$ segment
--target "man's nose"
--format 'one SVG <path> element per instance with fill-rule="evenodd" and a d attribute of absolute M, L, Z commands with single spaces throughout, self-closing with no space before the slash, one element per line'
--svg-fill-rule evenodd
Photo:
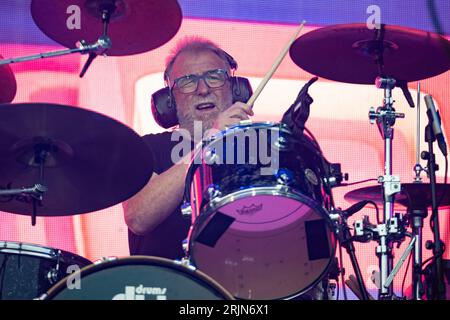
<path fill-rule="evenodd" d="M 209 87 L 206 83 L 205 79 L 202 78 L 198 80 L 197 93 L 197 94 L 201 95 L 205 95 L 209 93 L 210 92 L 210 88 Z"/>

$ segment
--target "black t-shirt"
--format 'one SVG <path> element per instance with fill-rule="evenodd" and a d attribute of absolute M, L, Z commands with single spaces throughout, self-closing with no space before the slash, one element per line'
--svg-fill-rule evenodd
<path fill-rule="evenodd" d="M 179 259 L 183 257 L 182 242 L 187 236 L 190 223 L 190 219 L 183 218 L 179 207 L 165 220 L 149 233 L 143 236 L 137 235 L 128 230 L 130 255 L 146 255 L 162 257 L 170 259 Z M 174 165 L 171 158 L 171 152 L 173 147 L 180 142 L 176 141 L 171 141 L 171 131 L 158 134 L 150 134 L 142 137 L 149 147 L 153 158 L 153 170 L 156 174 L 160 174 L 167 170 Z"/>

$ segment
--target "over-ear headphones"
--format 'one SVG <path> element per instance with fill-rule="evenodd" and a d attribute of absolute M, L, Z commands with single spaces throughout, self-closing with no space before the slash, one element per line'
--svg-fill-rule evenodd
<path fill-rule="evenodd" d="M 178 125 L 179 123 L 177 116 L 175 100 L 171 91 L 166 71 L 164 74 L 164 79 L 166 83 L 166 87 L 159 90 L 152 94 L 151 99 L 151 108 L 154 119 L 162 128 L 169 128 Z M 229 79 L 231 86 L 233 103 L 240 101 L 241 102 L 247 102 L 253 93 L 249 80 L 247 78 L 231 76 Z M 237 70 L 237 63 L 231 55 L 221 49 L 218 48 L 214 50 L 221 56 L 225 56 L 232 70 Z"/>

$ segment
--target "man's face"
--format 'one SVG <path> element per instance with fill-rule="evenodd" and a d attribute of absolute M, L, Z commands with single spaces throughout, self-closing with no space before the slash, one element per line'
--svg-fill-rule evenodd
<path fill-rule="evenodd" d="M 180 123 L 180 127 L 190 131 L 193 136 L 194 126 L 194 121 L 202 121 L 203 132 L 212 127 L 214 121 L 220 113 L 232 105 L 232 95 L 230 81 L 226 81 L 224 86 L 217 88 L 209 88 L 204 79 L 200 79 L 196 91 L 186 94 L 179 91 L 175 85 L 173 93 L 177 107 L 177 115 Z M 171 82 L 173 86 L 173 80 L 187 75 L 201 75 L 206 71 L 220 69 L 229 70 L 229 65 L 216 54 L 209 50 L 204 50 L 197 52 L 191 52 L 189 51 L 181 53 L 177 58 L 169 75 Z"/>

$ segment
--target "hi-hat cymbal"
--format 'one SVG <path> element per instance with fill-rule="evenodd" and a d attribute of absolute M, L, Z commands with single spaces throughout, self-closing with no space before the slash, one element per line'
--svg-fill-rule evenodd
<path fill-rule="evenodd" d="M 432 203 L 431 196 L 431 186 L 427 183 L 401 183 L 401 192 L 395 195 L 395 203 L 408 208 L 424 208 L 431 207 Z M 345 194 L 344 198 L 351 202 L 366 200 L 371 200 L 380 205 L 383 205 L 383 192 L 381 184 L 376 186 L 364 187 L 349 192 Z M 442 200 L 439 204 L 440 207 L 446 207 L 450 205 L 450 185 L 438 183 L 436 189 L 437 201 Z"/>
<path fill-rule="evenodd" d="M 130 128 L 104 115 L 81 108 L 54 104 L 31 103 L 27 104 L 0 104 L 0 189 L 19 189 L 43 182 L 47 189 L 43 196 L 42 203 L 38 205 L 37 216 L 61 216 L 92 212 L 112 206 L 125 200 L 137 193 L 148 181 L 152 173 L 152 160 L 145 142 Z M 28 215 L 32 215 L 32 204 L 29 196 L 8 196 L 2 195 L 0 199 L 0 211 Z M 38 156 L 42 151 L 46 154 L 43 170 L 43 181 L 40 180 L 40 168 Z"/>
<path fill-rule="evenodd" d="M 1 65 L 0 68 L 0 103 L 7 103 L 11 102 L 14 98 L 16 93 L 17 87 L 16 80 L 14 75 L 9 65 Z M 0 59 L 1 61 L 4 57 L 0 55 Z"/>
<path fill-rule="evenodd" d="M 100 4 L 113 4 L 117 6 L 111 16 L 107 34 L 112 40 L 112 47 L 107 51 L 107 55 L 114 56 L 131 55 L 146 52 L 161 46 L 170 40 L 177 32 L 181 26 L 182 14 L 180 6 L 176 0 L 49 0 L 32 0 L 31 7 L 32 16 L 37 26 L 50 38 L 68 48 L 74 48 L 78 41 L 84 40 L 88 43 L 95 43 L 103 31 L 103 25 Z"/>
<path fill-rule="evenodd" d="M 374 84 L 376 77 L 381 75 L 391 77 L 399 81 L 410 82 L 435 76 L 450 69 L 450 42 L 437 34 L 399 26 L 382 25 L 381 29 L 370 30 L 365 24 L 339 24 L 314 30 L 298 38 L 290 48 L 291 59 L 301 68 L 312 74 L 328 79 L 341 82 L 360 84 Z"/>

